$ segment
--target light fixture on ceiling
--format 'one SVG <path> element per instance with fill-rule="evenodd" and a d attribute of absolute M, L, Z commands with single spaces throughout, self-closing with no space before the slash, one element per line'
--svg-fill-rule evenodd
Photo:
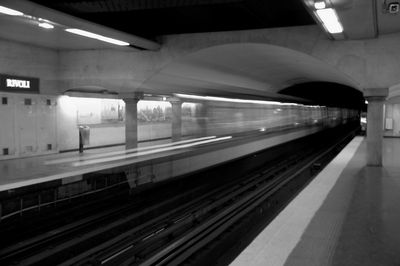
<path fill-rule="evenodd" d="M 314 3 L 315 10 L 316 9 L 325 9 L 326 7 L 326 5 L 325 0 L 315 0 Z"/>
<path fill-rule="evenodd" d="M 316 13 L 321 20 L 324 26 L 329 33 L 334 34 L 342 33 L 343 32 L 343 28 L 340 22 L 335 10 L 331 8 L 326 8 L 324 9 L 318 9 L 317 8 Z"/>
<path fill-rule="evenodd" d="M 50 21 L 46 19 L 40 18 L 31 17 L 32 20 L 37 20 L 39 28 L 40 27 L 46 29 L 54 29 L 55 25 L 55 23 Z"/>
<path fill-rule="evenodd" d="M 83 30 L 72 28 L 66 28 L 65 31 L 82 36 L 99 40 L 105 42 L 121 46 L 129 46 L 130 44 L 126 42 L 111 38 L 107 37 L 97 34 Z"/>
<path fill-rule="evenodd" d="M 23 16 L 24 14 L 22 12 L 12 9 L 2 6 L 0 6 L 0 13 L 13 16 Z"/>
<path fill-rule="evenodd" d="M 0 13 L 3 14 L 14 16 L 20 16 L 28 20 L 36 21 L 38 22 L 38 26 L 47 29 L 53 29 L 54 27 L 55 26 L 49 23 L 50 21 L 41 18 L 37 18 L 33 16 L 27 15 L 26 15 L 22 12 L 2 6 L 0 6 Z"/>
<path fill-rule="evenodd" d="M 40 27 L 47 29 L 52 29 L 55 27 L 51 24 L 46 22 L 41 22 L 37 25 Z"/>

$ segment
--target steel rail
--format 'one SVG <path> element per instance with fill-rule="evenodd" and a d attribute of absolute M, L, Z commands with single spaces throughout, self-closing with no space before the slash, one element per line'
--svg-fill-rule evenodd
<path fill-rule="evenodd" d="M 304 171 L 308 169 L 315 163 L 328 154 L 340 144 L 336 143 L 327 150 L 320 153 L 304 165 L 299 168 L 283 174 L 273 182 L 266 184 L 255 191 L 242 198 L 235 203 L 205 222 L 198 226 L 188 233 L 159 250 L 143 261 L 138 264 L 142 266 L 159 265 L 178 265 L 184 261 L 189 257 L 208 243 L 216 238 L 228 228 L 254 209 L 274 193 Z M 133 263 L 133 259 L 125 262 L 123 265 L 129 265 Z M 343 143 L 352 133 L 342 139 L 339 143 Z"/>
<path fill-rule="evenodd" d="M 157 235 L 152 241 L 156 242 L 161 238 L 173 233 L 176 230 L 187 225 L 188 224 L 214 211 L 214 212 L 230 204 L 233 198 L 238 198 L 248 191 L 255 189 L 263 183 L 268 181 L 271 178 L 276 176 L 287 168 L 288 168 L 287 160 L 279 164 L 274 167 L 275 170 L 263 171 L 269 173 L 264 175 L 258 174 L 253 176 L 253 178 L 224 191 L 222 194 L 219 194 L 217 199 L 213 199 L 210 203 L 206 202 L 204 207 L 202 207 L 196 210 L 191 210 L 189 214 L 187 214 L 185 222 L 184 220 L 178 225 L 174 224 L 166 228 L 164 224 L 172 224 L 169 222 L 165 222 L 161 223 L 160 227 L 155 228 L 154 230 L 162 230 L 162 233 Z M 126 245 L 120 248 L 120 250 L 116 250 L 106 256 L 103 256 L 96 261 L 103 264 L 109 262 L 113 265 L 121 263 L 121 259 L 117 260 L 111 260 L 110 258 L 114 259 L 117 253 L 119 257 L 120 255 L 125 252 L 130 253 L 123 255 L 126 257 L 130 255 L 135 258 L 127 261 L 135 260 L 138 254 L 149 245 L 152 243 L 138 243 L 138 241 L 132 241 L 124 244 Z M 298 157 L 293 156 L 292 161 L 299 161 Z M 121 249 L 125 251 L 121 253 Z M 131 247 L 128 250 L 127 247 Z"/>

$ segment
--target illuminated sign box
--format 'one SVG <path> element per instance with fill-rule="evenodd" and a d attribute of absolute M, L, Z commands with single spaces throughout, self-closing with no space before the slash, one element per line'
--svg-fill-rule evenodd
<path fill-rule="evenodd" d="M 18 93 L 38 93 L 40 92 L 39 87 L 39 79 L 37 78 L 28 77 L 14 76 L 10 75 L 0 74 L 0 91 Z"/>

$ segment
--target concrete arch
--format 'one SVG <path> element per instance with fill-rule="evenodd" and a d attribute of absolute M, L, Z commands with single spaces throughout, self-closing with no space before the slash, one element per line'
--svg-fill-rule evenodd
<path fill-rule="evenodd" d="M 361 90 L 358 83 L 332 66 L 305 53 L 279 46 L 262 43 L 241 42 L 241 43 L 222 44 L 204 48 L 182 55 L 164 66 L 142 84 L 144 90 L 168 93 L 174 92 L 219 95 L 254 95 L 266 97 L 277 97 L 279 91 L 287 87 L 306 82 L 327 82 L 336 83 Z"/>
<path fill-rule="evenodd" d="M 95 50 L 61 51 L 53 59 L 61 64 L 57 73 L 57 63 L 53 68 L 55 78 L 48 84 L 57 83 L 60 91 L 83 85 L 95 85 L 105 87 L 112 91 L 128 93 L 136 91 L 143 91 L 143 86 L 148 86 L 149 82 L 158 73 L 162 73 L 173 64 L 182 59 L 198 53 L 226 45 L 255 44 L 275 46 L 295 51 L 307 55 L 334 70 L 350 77 L 355 83 L 353 87 L 367 89 L 388 88 L 400 82 L 400 51 L 397 46 L 400 41 L 400 34 L 391 34 L 380 36 L 379 38 L 347 41 L 332 41 L 327 39 L 325 34 L 316 26 L 294 27 L 241 31 L 172 35 L 164 36 L 162 40 L 163 45 L 161 50 L 156 52 L 147 52 L 108 50 Z M 9 53 L 15 45 L 8 44 L 4 46 L 4 53 Z M 221 84 L 209 84 L 209 87 L 215 87 L 222 88 Z M 193 87 L 203 84 L 193 81 Z M 156 92 L 163 92 L 155 86 Z M 4 64 L 9 68 L 9 64 Z"/>

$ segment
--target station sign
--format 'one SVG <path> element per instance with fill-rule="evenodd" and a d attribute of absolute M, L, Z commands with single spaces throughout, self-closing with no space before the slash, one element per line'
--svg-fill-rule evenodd
<path fill-rule="evenodd" d="M 0 74 L 0 91 L 18 93 L 39 93 L 39 78 L 27 77 L 15 76 L 3 74 Z"/>

